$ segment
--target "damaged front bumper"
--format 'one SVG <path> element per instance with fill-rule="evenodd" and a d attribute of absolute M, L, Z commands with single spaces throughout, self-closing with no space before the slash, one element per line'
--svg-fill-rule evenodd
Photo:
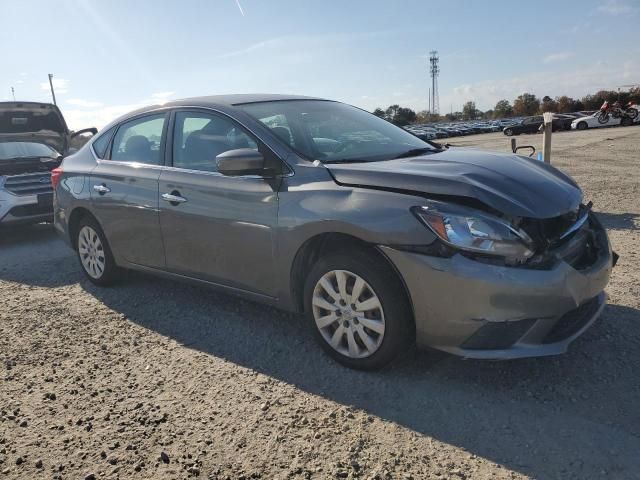
<path fill-rule="evenodd" d="M 495 359 L 509 359 L 560 354 L 597 319 L 606 303 L 605 289 L 612 269 L 614 257 L 606 233 L 594 217 L 590 227 L 595 235 L 597 247 L 589 258 L 577 256 L 575 250 L 566 245 L 558 250 L 554 264 L 543 268 L 512 267 L 485 263 L 457 254 L 449 258 L 430 256 L 383 246 L 379 247 L 403 276 L 413 306 L 418 346 L 434 348 L 468 358 Z"/>

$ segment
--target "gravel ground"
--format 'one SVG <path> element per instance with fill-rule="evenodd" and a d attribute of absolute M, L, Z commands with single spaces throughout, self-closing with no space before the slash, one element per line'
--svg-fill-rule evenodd
<path fill-rule="evenodd" d="M 489 478 L 640 478 L 640 254 L 640 180 L 639 165 L 640 127 L 554 134 L 554 163 L 578 179 L 609 230 L 620 259 L 609 288 L 610 300 L 602 318 L 561 357 L 502 362 L 466 361 L 434 352 L 415 352 L 382 373 L 361 373 L 340 367 L 325 356 L 306 333 L 299 317 L 193 286 L 131 273 L 120 286 L 100 290 L 84 280 L 74 256 L 47 225 L 0 232 L 0 479 L 61 478 L 69 479 L 260 478 L 480 479 Z M 508 151 L 508 139 L 498 133 L 455 140 L 453 143 Z M 518 136 L 518 143 L 540 144 L 541 135 Z"/>

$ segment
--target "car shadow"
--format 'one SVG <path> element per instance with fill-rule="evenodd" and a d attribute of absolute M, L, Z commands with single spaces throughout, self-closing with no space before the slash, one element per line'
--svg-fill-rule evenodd
<path fill-rule="evenodd" d="M 346 369 L 329 359 L 314 342 L 301 317 L 210 290 L 133 273 L 122 284 L 108 289 L 100 289 L 84 281 L 81 286 L 105 304 L 137 324 L 171 338 L 187 347 L 273 377 L 305 391 L 366 412 L 467 451 L 536 478 L 588 478 L 608 472 L 621 478 L 640 467 L 640 458 L 636 455 L 640 445 L 640 411 L 637 407 L 639 391 L 638 375 L 625 360 L 640 355 L 637 330 L 640 319 L 640 310 L 618 305 L 608 305 L 602 317 L 564 356 L 506 362 L 465 361 L 447 355 L 428 352 L 412 352 L 387 369 L 377 372 L 363 372 Z"/>
<path fill-rule="evenodd" d="M 616 213 L 596 212 L 596 215 L 606 229 L 616 229 L 620 230 L 624 229 L 629 230 L 640 230 L 640 214 L 634 213 Z"/>
<path fill-rule="evenodd" d="M 0 228 L 0 280 L 10 281 L 34 286 L 47 287 L 56 287 L 76 283 L 81 274 L 74 260 L 74 252 L 58 237 L 53 224 L 42 224 L 5 227 Z"/>

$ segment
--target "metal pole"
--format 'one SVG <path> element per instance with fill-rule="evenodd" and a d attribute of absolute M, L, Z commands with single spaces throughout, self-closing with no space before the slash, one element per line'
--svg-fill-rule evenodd
<path fill-rule="evenodd" d="M 544 120 L 543 141 L 543 158 L 544 162 L 550 164 L 551 162 L 551 145 L 552 129 L 552 125 L 553 113 L 549 112 L 545 112 L 543 115 Z"/>
<path fill-rule="evenodd" d="M 13 98 L 13 101 L 15 101 L 15 91 L 13 86 L 12 85 L 11 90 Z"/>
<path fill-rule="evenodd" d="M 53 84 L 52 82 L 53 74 L 48 74 L 51 91 L 52 96 L 54 105 L 57 105 L 56 100 Z"/>

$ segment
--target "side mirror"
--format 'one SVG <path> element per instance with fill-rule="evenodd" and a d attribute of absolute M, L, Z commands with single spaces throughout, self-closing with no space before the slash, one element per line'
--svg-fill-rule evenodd
<path fill-rule="evenodd" d="M 217 170 L 224 175 L 232 176 L 236 176 L 256 174 L 260 174 L 264 172 L 264 158 L 262 154 L 256 150 L 244 148 L 240 149 L 230 150 L 222 153 L 216 156 Z"/>
<path fill-rule="evenodd" d="M 71 135 L 71 138 L 81 135 L 85 133 L 92 133 L 92 135 L 96 135 L 98 130 L 94 127 L 90 127 L 92 128 L 87 128 L 73 132 Z"/>

